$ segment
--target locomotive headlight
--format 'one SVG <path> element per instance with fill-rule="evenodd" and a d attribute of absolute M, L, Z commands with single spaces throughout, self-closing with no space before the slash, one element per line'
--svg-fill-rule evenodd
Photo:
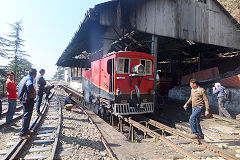
<path fill-rule="evenodd" d="M 116 90 L 116 95 L 121 95 L 122 93 L 118 87 Z"/>
<path fill-rule="evenodd" d="M 154 89 L 150 89 L 149 92 L 151 95 L 154 95 L 155 93 Z"/>

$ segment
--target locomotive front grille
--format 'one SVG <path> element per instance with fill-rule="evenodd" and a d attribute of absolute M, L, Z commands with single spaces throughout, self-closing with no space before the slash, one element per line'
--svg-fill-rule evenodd
<path fill-rule="evenodd" d="M 142 103 L 141 102 L 140 109 L 136 109 L 136 107 L 133 107 L 129 106 L 129 103 L 121 104 L 114 104 L 113 107 L 114 113 L 117 115 L 124 115 L 139 114 L 150 113 L 154 112 L 154 107 L 153 103 L 149 102 L 151 103 Z"/>

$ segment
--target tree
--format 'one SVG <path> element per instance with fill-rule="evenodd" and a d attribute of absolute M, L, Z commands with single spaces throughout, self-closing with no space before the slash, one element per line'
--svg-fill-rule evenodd
<path fill-rule="evenodd" d="M 7 49 L 5 50 L 9 58 L 13 58 L 15 60 L 10 63 L 14 65 L 13 70 L 15 74 L 15 78 L 18 79 L 22 76 L 17 74 L 22 74 L 18 72 L 22 70 L 22 68 L 20 68 L 18 69 L 18 62 L 20 62 L 19 59 L 21 59 L 25 57 L 26 56 L 30 56 L 27 54 L 25 54 L 25 51 L 21 50 L 21 47 L 25 45 L 23 45 L 24 40 L 20 38 L 20 34 L 22 30 L 22 25 L 21 27 L 22 22 L 20 21 L 17 22 L 13 24 L 10 24 L 11 28 L 12 28 L 13 32 L 12 32 L 8 35 L 9 39 L 9 44 Z"/>
<path fill-rule="evenodd" d="M 0 57 L 2 57 L 6 58 L 7 56 L 6 50 L 5 50 L 8 45 L 9 47 L 9 40 L 6 39 L 0 36 Z"/>
<path fill-rule="evenodd" d="M 18 77 L 15 76 L 15 81 L 18 82 L 22 79 L 22 77 L 26 76 L 28 73 L 28 72 L 32 67 L 32 65 L 27 59 L 23 58 L 18 58 L 16 62 L 18 65 L 15 72 L 15 75 L 18 74 Z M 10 61 L 8 65 L 8 71 L 13 71 L 15 68 L 15 59 L 11 61 Z"/>
<path fill-rule="evenodd" d="M 57 72 L 55 74 L 53 78 L 55 80 L 63 80 L 64 78 L 64 68 L 60 66 L 57 67 Z"/>

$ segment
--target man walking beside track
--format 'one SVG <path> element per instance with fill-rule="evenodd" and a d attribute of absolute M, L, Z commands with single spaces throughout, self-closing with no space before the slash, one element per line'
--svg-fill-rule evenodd
<path fill-rule="evenodd" d="M 34 99 L 36 96 L 36 91 L 33 84 L 33 81 L 37 74 L 37 70 L 32 68 L 29 71 L 29 75 L 25 77 L 19 82 L 18 89 L 18 97 L 23 104 L 23 115 L 22 124 L 22 128 L 20 132 L 20 138 L 22 139 L 26 139 L 31 137 L 28 135 L 34 132 L 31 130 L 29 130 L 29 126 L 31 118 L 34 105 Z"/>
<path fill-rule="evenodd" d="M 36 111 L 39 116 L 40 113 L 40 108 L 42 101 L 43 94 L 46 83 L 45 79 L 43 77 L 44 73 L 45 75 L 45 71 L 46 70 L 42 69 L 39 71 L 40 75 L 38 76 L 36 82 L 37 80 L 37 91 L 36 106 Z"/>
<path fill-rule="evenodd" d="M 215 83 L 214 87 L 213 88 L 213 94 L 217 94 L 218 104 L 219 115 L 222 116 L 229 117 L 227 118 L 232 118 L 228 111 L 224 108 L 225 98 L 224 100 L 225 94 L 225 88 L 219 83 Z"/>
<path fill-rule="evenodd" d="M 191 130 L 193 134 L 191 138 L 194 139 L 204 139 L 204 136 L 201 129 L 200 122 L 200 116 L 201 114 L 204 110 L 205 108 L 205 116 L 209 116 L 210 115 L 209 110 L 209 102 L 205 90 L 199 86 L 198 82 L 196 79 L 192 79 L 190 80 L 191 94 L 189 100 L 185 103 L 184 108 L 186 110 L 188 106 L 187 106 L 191 101 L 192 103 L 192 113 L 189 120 L 190 124 Z"/>
<path fill-rule="evenodd" d="M 14 81 L 14 73 L 12 72 L 8 72 L 7 75 L 7 81 L 5 82 L 5 86 L 7 91 L 8 101 L 8 110 L 6 116 L 6 126 L 9 126 L 11 124 L 13 116 L 15 112 L 16 108 L 17 92 L 16 85 Z"/>

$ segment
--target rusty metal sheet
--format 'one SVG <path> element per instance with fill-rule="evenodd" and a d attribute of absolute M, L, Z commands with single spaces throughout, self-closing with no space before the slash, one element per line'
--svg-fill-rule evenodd
<path fill-rule="evenodd" d="M 221 80 L 220 81 L 221 84 L 226 87 L 240 88 L 240 74 L 236 75 L 231 77 L 225 78 Z"/>
<path fill-rule="evenodd" d="M 194 72 L 194 73 L 183 76 L 181 82 L 182 85 L 187 84 L 189 84 L 190 79 L 193 78 L 197 79 L 199 81 L 211 79 L 218 78 L 219 76 L 219 72 L 218 67 L 213 67 L 215 68 L 212 68 L 198 72 Z"/>

